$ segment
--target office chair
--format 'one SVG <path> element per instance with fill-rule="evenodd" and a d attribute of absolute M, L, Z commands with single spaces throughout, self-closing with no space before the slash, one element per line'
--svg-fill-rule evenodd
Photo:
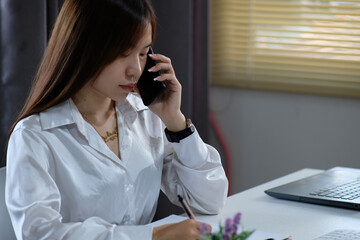
<path fill-rule="evenodd" d="M 0 168 L 0 239 L 3 240 L 16 240 L 16 237 L 14 232 L 13 229 L 9 214 L 8 213 L 5 202 L 5 187 L 6 171 L 6 167 L 2 167 L 4 168 Z"/>

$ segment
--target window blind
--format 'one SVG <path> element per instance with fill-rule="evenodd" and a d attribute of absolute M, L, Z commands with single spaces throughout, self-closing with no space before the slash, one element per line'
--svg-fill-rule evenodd
<path fill-rule="evenodd" d="M 281 90 L 306 93 L 325 94 L 352 97 L 360 97 L 360 0 L 341 1 L 321 0 L 212 0 L 211 45 L 211 77 L 212 84 L 219 85 L 261 89 Z"/>

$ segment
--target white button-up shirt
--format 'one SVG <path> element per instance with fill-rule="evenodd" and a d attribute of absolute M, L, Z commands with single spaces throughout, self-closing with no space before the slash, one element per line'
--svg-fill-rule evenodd
<path fill-rule="evenodd" d="M 173 203 L 177 204 L 177 194 L 181 194 L 195 211 L 207 214 L 217 213 L 223 206 L 226 198 L 228 183 L 217 151 L 202 141 L 197 132 L 177 143 L 169 143 L 164 134 L 164 126 L 160 119 L 141 103 L 141 99 L 135 94 L 129 94 L 126 100 L 117 103 L 116 109 L 118 118 L 119 144 L 122 159 L 118 158 L 108 147 L 92 126 L 86 122 L 71 99 L 38 114 L 32 115 L 20 121 L 16 126 L 9 140 L 7 156 L 6 202 L 17 238 L 22 239 L 77 239 L 152 239 L 152 227 L 146 224 L 152 220 L 156 209 L 160 187 Z"/>

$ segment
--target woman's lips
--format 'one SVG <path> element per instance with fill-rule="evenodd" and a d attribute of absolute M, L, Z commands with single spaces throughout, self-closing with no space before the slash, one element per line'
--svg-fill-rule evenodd
<path fill-rule="evenodd" d="M 128 92 L 130 92 L 134 90 L 134 88 L 135 84 L 129 84 L 125 85 L 120 85 L 121 88 Z"/>

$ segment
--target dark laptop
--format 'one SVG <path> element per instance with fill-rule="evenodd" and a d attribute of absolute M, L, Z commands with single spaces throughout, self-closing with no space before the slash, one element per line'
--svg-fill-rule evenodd
<path fill-rule="evenodd" d="M 290 200 L 331 206 L 345 208 L 360 210 L 360 169 L 340 167 L 334 167 L 324 172 L 276 187 L 265 191 L 265 193 L 273 197 Z"/>

